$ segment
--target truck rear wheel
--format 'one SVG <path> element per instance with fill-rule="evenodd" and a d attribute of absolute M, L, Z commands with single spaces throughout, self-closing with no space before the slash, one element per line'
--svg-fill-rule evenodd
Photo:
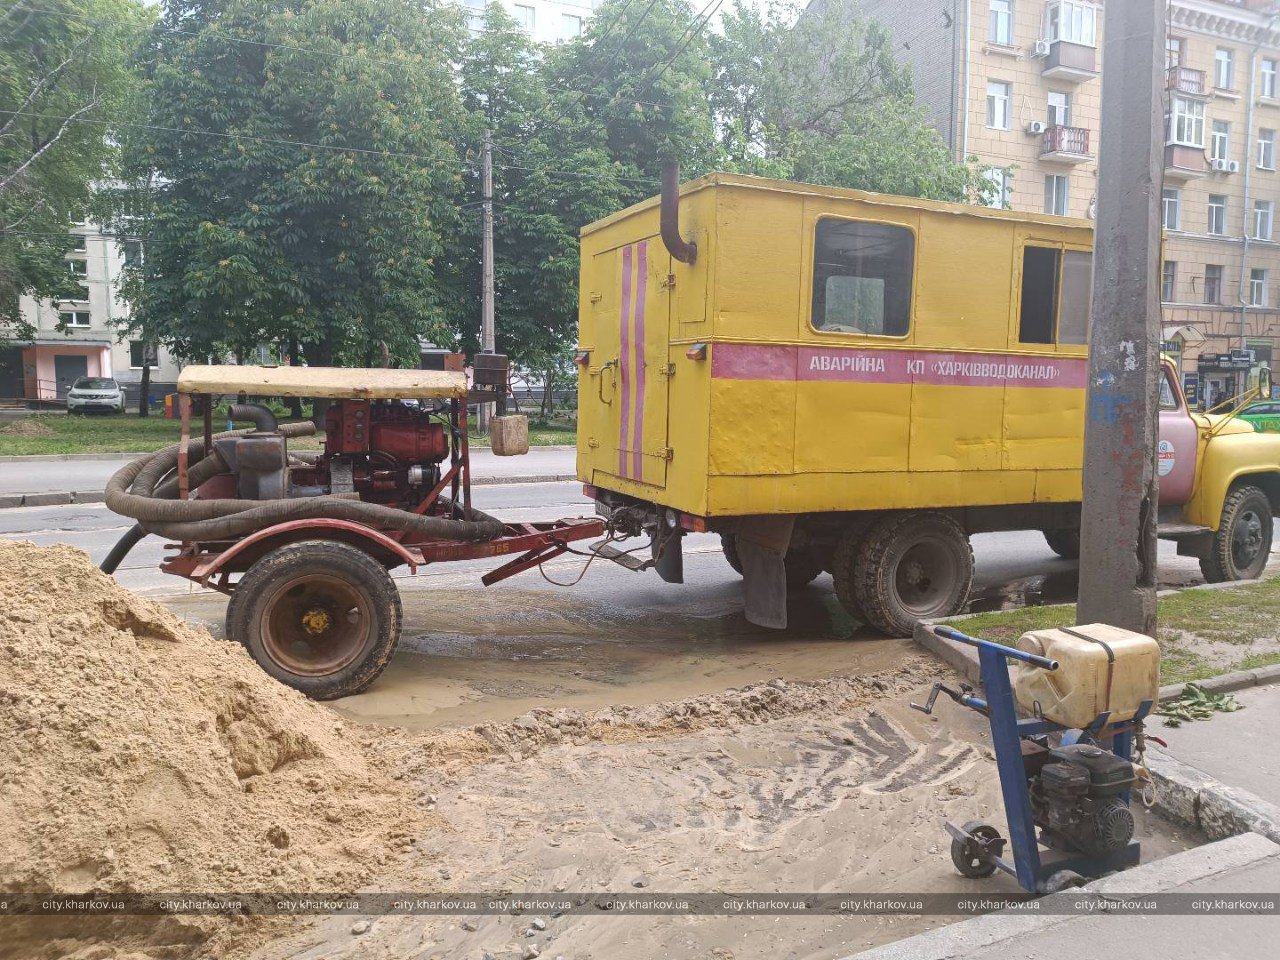
<path fill-rule="evenodd" d="M 833 578 L 835 593 L 840 605 L 849 616 L 863 623 L 869 622 L 856 596 L 855 583 L 855 569 L 858 553 L 869 525 L 865 519 L 859 519 L 851 522 L 842 529 L 832 551 L 830 572 Z"/>
<path fill-rule="evenodd" d="M 821 574 L 824 568 L 821 556 L 815 551 L 808 549 L 789 549 L 784 558 L 787 584 L 788 588 L 797 588 L 809 584 Z M 737 550 L 736 535 L 731 533 L 720 534 L 722 551 L 726 560 L 738 575 L 743 575 L 743 567 Z"/>
<path fill-rule="evenodd" d="M 228 606 L 226 624 L 228 638 L 240 641 L 267 674 L 315 699 L 334 699 L 364 691 L 383 671 L 398 642 L 403 612 L 398 591 L 384 567 L 363 551 L 347 544 L 329 540 L 310 540 L 284 546 L 260 558 L 238 582 Z"/>
<path fill-rule="evenodd" d="M 1061 558 L 1074 560 L 1080 557 L 1080 534 L 1078 530 L 1060 529 L 1058 530 L 1044 530 L 1044 536 L 1049 548 Z"/>
<path fill-rule="evenodd" d="M 910 636 L 918 620 L 948 616 L 961 612 L 968 598 L 973 576 L 973 556 L 966 532 L 955 520 L 941 513 L 917 512 L 888 515 L 872 525 L 862 540 L 853 565 L 853 592 L 867 623 L 892 636 Z"/>
<path fill-rule="evenodd" d="M 1265 492 L 1256 486 L 1246 485 L 1237 488 L 1229 494 L 1224 503 L 1218 530 L 1214 534 L 1209 554 L 1200 559 L 1200 567 L 1207 581 L 1211 583 L 1258 578 L 1265 569 L 1271 549 L 1273 532 L 1273 521 L 1270 501 Z"/>

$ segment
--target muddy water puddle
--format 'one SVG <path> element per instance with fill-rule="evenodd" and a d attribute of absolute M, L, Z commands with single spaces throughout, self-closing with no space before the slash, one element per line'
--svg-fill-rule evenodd
<path fill-rule="evenodd" d="M 368 692 L 336 703 L 334 708 L 353 719 L 418 729 L 512 719 L 535 707 L 563 706 L 586 710 L 685 698 L 779 677 L 790 680 L 872 672 L 894 666 L 911 647 L 910 641 L 882 639 L 845 615 L 828 591 L 813 589 L 793 597 L 790 629 L 782 634 L 752 626 L 737 612 L 700 616 L 667 610 L 643 614 L 605 601 L 569 595 L 432 591 L 428 598 L 405 595 L 405 628 L 400 651 L 378 683 Z"/>

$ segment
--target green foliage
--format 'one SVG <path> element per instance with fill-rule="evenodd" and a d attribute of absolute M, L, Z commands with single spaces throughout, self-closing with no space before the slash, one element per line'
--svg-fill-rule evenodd
<path fill-rule="evenodd" d="M 446 327 L 435 260 L 458 219 L 452 199 L 460 184 L 462 164 L 456 138 L 464 119 L 450 67 L 457 59 L 464 33 L 459 12 L 409 0 L 169 0 L 146 54 L 145 124 L 126 139 L 125 157 L 130 189 L 122 196 L 117 219 L 152 238 L 144 266 L 125 285 L 135 331 L 185 357 L 248 351 L 259 343 L 298 344 L 309 363 L 375 363 L 385 342 L 394 357 L 416 362 L 419 337 L 438 337 Z M 275 46 L 227 42 L 227 37 L 253 38 Z"/>
<path fill-rule="evenodd" d="M 22 337 L 32 335 L 19 316 L 19 296 L 26 295 L 52 300 L 83 297 L 83 288 L 72 279 L 63 256 L 68 250 L 68 231 L 88 210 L 92 185 L 110 174 L 115 152 L 102 122 L 117 117 L 133 92 L 135 76 L 129 65 L 131 49 L 150 14 L 134 0 L 43 0 L 37 6 L 6 0 L 0 10 L 0 31 L 5 37 L 0 49 L 0 328 Z"/>
<path fill-rule="evenodd" d="M 991 188 L 976 167 L 955 162 L 913 98 L 908 71 L 895 61 L 888 32 L 860 14 L 857 0 L 828 0 L 801 13 L 793 3 L 771 3 L 766 10 L 736 0 L 734 9 L 723 17 L 723 34 L 711 42 L 716 71 L 712 95 L 725 165 L 740 172 L 909 196 L 960 201 L 983 195 Z"/>

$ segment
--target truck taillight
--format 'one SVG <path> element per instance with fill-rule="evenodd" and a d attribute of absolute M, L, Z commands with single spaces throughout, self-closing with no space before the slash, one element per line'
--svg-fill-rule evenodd
<path fill-rule="evenodd" d="M 707 522 L 705 518 L 681 513 L 679 517 L 679 522 L 682 529 L 693 532 L 707 532 Z"/>
<path fill-rule="evenodd" d="M 586 498 L 594 500 L 597 494 L 597 488 L 591 485 L 583 485 L 583 493 Z"/>
<path fill-rule="evenodd" d="M 590 351 L 576 351 L 575 358 L 575 363 L 580 366 L 586 366 L 589 364 L 590 356 Z"/>
<path fill-rule="evenodd" d="M 708 347 L 706 343 L 698 343 L 690 346 L 686 352 L 686 358 L 697 361 L 704 361 L 707 357 Z"/>

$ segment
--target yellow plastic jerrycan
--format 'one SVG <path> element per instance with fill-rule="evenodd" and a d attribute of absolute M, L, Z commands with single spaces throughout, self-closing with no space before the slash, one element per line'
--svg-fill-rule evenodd
<path fill-rule="evenodd" d="M 1154 638 L 1113 626 L 1101 623 L 1027 632 L 1017 641 L 1016 648 L 1058 661 L 1059 669 L 1050 671 L 1019 662 L 1010 664 L 1016 701 L 1025 710 L 1071 728 L 1084 728 L 1104 712 L 1110 712 L 1110 723 L 1132 718 L 1144 700 L 1158 700 L 1160 649 Z"/>

